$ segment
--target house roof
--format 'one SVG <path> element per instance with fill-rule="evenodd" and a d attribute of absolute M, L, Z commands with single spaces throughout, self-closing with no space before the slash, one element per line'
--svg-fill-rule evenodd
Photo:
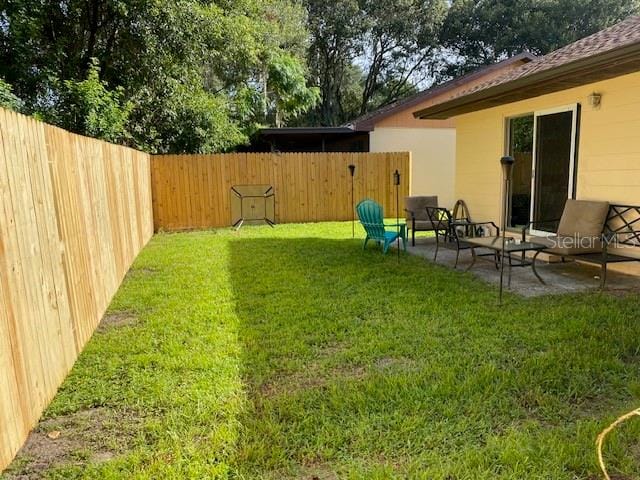
<path fill-rule="evenodd" d="M 493 107 L 618 76 L 640 70 L 640 16 L 632 16 L 611 27 L 584 38 L 536 59 L 503 75 L 462 92 L 453 98 L 413 113 L 416 118 L 427 119 L 445 119 L 453 116 Z"/>
<path fill-rule="evenodd" d="M 500 62 L 484 67 L 478 69 L 468 74 L 449 81 L 437 86 L 417 93 L 404 99 L 391 103 L 376 110 L 365 114 L 353 120 L 346 125 L 358 131 L 371 131 L 378 122 L 400 111 L 408 109 L 417 105 L 429 99 L 436 97 L 490 73 L 519 62 L 530 62 L 536 58 L 536 56 L 527 52 L 523 52 Z"/>

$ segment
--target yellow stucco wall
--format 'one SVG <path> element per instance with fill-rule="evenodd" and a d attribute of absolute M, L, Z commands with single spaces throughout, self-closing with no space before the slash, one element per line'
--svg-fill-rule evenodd
<path fill-rule="evenodd" d="M 454 190 L 456 130 L 449 128 L 377 128 L 370 133 L 370 151 L 374 152 L 397 151 L 410 151 L 412 155 L 411 190 L 411 195 L 438 195 L 439 205 L 452 208 L 455 201 Z"/>
<path fill-rule="evenodd" d="M 577 185 L 576 198 L 606 200 L 612 203 L 640 204 L 640 72 L 616 78 L 456 117 L 457 139 L 455 186 L 456 196 L 466 200 L 474 219 L 490 220 L 500 220 L 501 174 L 499 159 L 505 152 L 505 126 L 507 117 L 579 103 L 582 107 L 579 133 L 577 170 Z M 600 108 L 594 108 L 589 105 L 587 97 L 595 91 L 603 95 Z"/>

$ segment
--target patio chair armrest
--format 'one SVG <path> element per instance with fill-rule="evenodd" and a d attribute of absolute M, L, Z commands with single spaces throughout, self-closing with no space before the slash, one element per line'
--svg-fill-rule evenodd
<path fill-rule="evenodd" d="M 499 227 L 492 221 L 486 221 L 484 222 L 473 222 L 474 224 L 482 226 L 483 225 L 488 225 L 492 227 L 496 230 L 496 236 L 500 236 L 500 227 Z"/>
<path fill-rule="evenodd" d="M 406 223 L 386 223 L 382 225 L 386 230 L 386 228 L 390 228 L 394 230 L 398 229 L 401 237 L 401 238 L 406 239 L 407 225 Z"/>
<path fill-rule="evenodd" d="M 499 227 L 492 221 L 488 221 L 478 222 L 472 221 L 474 222 L 467 222 L 468 225 L 491 225 L 495 228 L 498 229 Z"/>
<path fill-rule="evenodd" d="M 416 219 L 415 216 L 415 212 L 406 208 L 403 208 L 407 215 L 408 214 L 411 216 L 405 215 L 405 218 L 408 222 L 410 219 L 411 223 L 411 229 L 414 230 L 415 230 L 415 223 Z"/>
<path fill-rule="evenodd" d="M 467 227 L 490 226 L 492 226 L 496 231 L 496 235 L 499 236 L 500 234 L 500 228 L 492 221 L 476 222 L 472 222 L 465 221 L 461 222 L 452 222 L 450 226 L 454 228 L 458 226 Z"/>
<path fill-rule="evenodd" d="M 500 228 L 492 221 L 487 221 L 479 222 L 473 221 L 469 222 L 465 221 L 466 222 L 453 222 L 452 225 L 455 226 L 459 226 L 457 225 L 464 226 L 466 225 L 471 226 L 480 226 L 489 225 L 493 227 L 498 233 L 497 233 L 499 236 Z"/>
<path fill-rule="evenodd" d="M 416 216 L 416 212 L 407 208 L 404 209 L 405 215 L 404 217 L 408 220 L 411 219 L 411 226 L 415 226 Z"/>

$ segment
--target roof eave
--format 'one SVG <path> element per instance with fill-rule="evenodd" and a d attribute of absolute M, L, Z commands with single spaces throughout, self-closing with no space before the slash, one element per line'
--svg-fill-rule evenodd
<path fill-rule="evenodd" d="M 504 84 L 497 85 L 489 88 L 414 112 L 414 117 L 421 119 L 447 119 L 454 116 L 510 103 L 607 79 L 640 70 L 640 42 L 566 64 L 529 75 Z M 584 69 L 591 70 L 591 75 L 585 75 Z M 548 84 L 549 80 L 554 80 L 554 84 Z"/>

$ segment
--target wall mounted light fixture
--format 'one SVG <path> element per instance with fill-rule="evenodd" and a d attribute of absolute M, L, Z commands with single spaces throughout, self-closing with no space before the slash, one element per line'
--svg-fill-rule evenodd
<path fill-rule="evenodd" d="M 597 92 L 593 92 L 588 96 L 588 100 L 591 107 L 596 108 L 600 107 L 601 103 L 602 96 L 601 94 Z"/>

